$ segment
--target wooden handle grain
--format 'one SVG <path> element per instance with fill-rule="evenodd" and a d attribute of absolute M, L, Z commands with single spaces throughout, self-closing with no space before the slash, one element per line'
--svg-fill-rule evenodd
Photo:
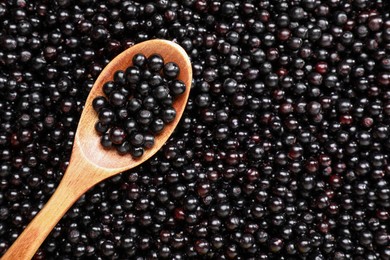
<path fill-rule="evenodd" d="M 69 192 L 69 188 L 62 182 L 42 210 L 38 213 L 5 254 L 2 258 L 3 260 L 28 259 L 32 258 L 37 250 L 57 223 L 71 206 L 77 200 L 78 196 L 75 196 L 74 193 Z"/>
<path fill-rule="evenodd" d="M 69 166 L 61 182 L 53 196 L 22 233 L 1 259 L 8 260 L 31 259 L 37 250 L 57 223 L 78 198 L 94 185 L 109 177 L 139 165 L 157 152 L 170 136 L 178 123 L 187 103 L 192 81 L 192 70 L 190 61 L 184 49 L 173 42 L 156 39 L 140 43 L 124 51 L 111 61 L 102 72 L 96 81 L 87 99 L 75 137 L 75 141 Z M 154 147 L 146 151 L 140 159 L 134 159 L 130 156 L 121 156 L 114 150 L 106 150 L 100 145 L 99 136 L 95 134 L 94 125 L 96 118 L 96 113 L 91 105 L 95 96 L 102 95 L 102 84 L 111 78 L 115 71 L 119 69 L 124 69 L 131 64 L 131 60 L 135 53 L 142 53 L 148 56 L 155 53 L 160 53 L 166 62 L 172 61 L 178 64 L 181 71 L 178 78 L 186 84 L 186 92 L 177 99 L 174 104 L 177 114 L 175 120 L 165 128 L 164 132 L 158 135 Z"/>
<path fill-rule="evenodd" d="M 34 218 L 16 240 L 3 256 L 1 260 L 18 260 L 31 259 L 54 227 L 68 210 L 80 196 L 102 179 L 105 179 L 103 174 L 99 179 L 99 170 L 88 164 L 79 156 L 73 156 L 74 160 L 72 160 L 68 168 L 55 192 L 43 208 Z M 95 178 L 81 178 L 91 171 Z"/>

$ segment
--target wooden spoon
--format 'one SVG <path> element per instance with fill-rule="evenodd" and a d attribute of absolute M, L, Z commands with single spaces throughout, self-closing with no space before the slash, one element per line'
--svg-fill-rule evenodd
<path fill-rule="evenodd" d="M 178 123 L 184 111 L 189 94 L 192 78 L 191 63 L 185 51 L 178 45 L 169 41 L 156 39 L 143 42 L 131 47 L 117 56 L 106 66 L 97 79 L 88 97 L 83 110 L 75 137 L 70 163 L 57 189 L 43 209 L 39 212 L 4 255 L 2 259 L 18 260 L 23 259 L 31 259 L 37 250 L 57 223 L 79 197 L 96 184 L 107 178 L 135 167 L 147 160 L 159 150 L 171 135 Z M 145 151 L 143 156 L 138 159 L 133 159 L 130 155 L 120 156 L 115 149 L 106 150 L 100 144 L 100 138 L 93 127 L 97 119 L 97 115 L 92 106 L 93 99 L 97 96 L 104 95 L 102 91 L 102 85 L 112 79 L 115 71 L 126 69 L 132 62 L 132 57 L 138 53 L 142 53 L 146 56 L 157 53 L 163 57 L 165 62 L 174 62 L 179 65 L 180 71 L 178 78 L 186 84 L 186 91 L 175 100 L 173 105 L 177 112 L 176 116 L 173 122 L 167 125 L 162 133 L 155 137 L 155 144 L 153 148 Z"/>

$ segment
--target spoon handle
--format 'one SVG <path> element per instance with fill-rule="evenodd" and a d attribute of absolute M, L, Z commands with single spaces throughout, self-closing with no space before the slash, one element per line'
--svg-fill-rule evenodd
<path fill-rule="evenodd" d="M 54 227 L 68 210 L 82 194 L 84 194 L 87 190 L 98 182 L 97 178 L 92 178 L 88 181 L 80 181 L 78 177 L 94 170 L 93 167 L 89 167 L 84 164 L 77 163 L 78 159 L 70 163 L 64 175 L 62 180 L 53 195 L 45 205 L 18 237 L 1 259 L 4 260 L 17 260 L 31 259 Z M 82 180 L 86 178 L 81 178 Z"/>

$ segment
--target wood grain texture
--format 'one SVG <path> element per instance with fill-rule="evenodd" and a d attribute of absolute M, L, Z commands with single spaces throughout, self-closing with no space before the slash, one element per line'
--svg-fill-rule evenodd
<path fill-rule="evenodd" d="M 163 146 L 176 127 L 183 113 L 188 99 L 191 86 L 192 76 L 191 63 L 185 51 L 178 45 L 169 41 L 156 39 L 147 41 L 133 46 L 117 56 L 106 66 L 97 79 L 88 97 L 80 119 L 74 142 L 70 163 L 56 191 L 44 207 L 30 223 L 1 259 L 5 260 L 26 259 L 31 259 L 37 250 L 57 223 L 80 196 L 92 187 L 103 180 L 114 175 L 137 166 L 151 157 Z M 177 115 L 174 121 L 166 126 L 163 132 L 155 137 L 155 144 L 153 148 L 145 151 L 144 155 L 138 159 L 134 159 L 129 155 L 122 156 L 117 153 L 115 149 L 106 150 L 100 144 L 100 137 L 95 133 L 94 125 L 98 117 L 92 106 L 93 99 L 97 96 L 103 95 L 102 86 L 105 82 L 111 80 L 115 71 L 125 68 L 132 64 L 132 57 L 137 53 L 142 53 L 147 56 L 157 53 L 163 57 L 165 62 L 174 62 L 179 65 L 180 71 L 178 78 L 186 84 L 186 90 L 174 103 Z"/>

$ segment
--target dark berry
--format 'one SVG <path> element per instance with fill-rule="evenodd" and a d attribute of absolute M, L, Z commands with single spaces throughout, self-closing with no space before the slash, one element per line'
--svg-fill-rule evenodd
<path fill-rule="evenodd" d="M 141 147 L 131 147 L 130 149 L 130 153 L 133 157 L 138 158 L 142 156 L 144 152 L 143 148 Z"/>
<path fill-rule="evenodd" d="M 114 127 L 110 129 L 109 137 L 110 135 L 110 141 L 114 144 L 122 144 L 125 139 L 126 135 L 125 131 L 121 128 L 117 127 Z"/>
<path fill-rule="evenodd" d="M 139 68 L 134 66 L 130 66 L 132 67 L 128 67 L 125 72 L 126 76 L 126 78 L 127 82 L 131 84 L 135 84 L 139 82 L 141 78 L 141 73 Z"/>
<path fill-rule="evenodd" d="M 156 119 L 153 119 L 150 125 L 150 128 L 152 132 L 156 134 L 161 132 L 162 131 L 163 131 L 165 125 L 163 120 L 159 118 L 154 118 Z"/>
<path fill-rule="evenodd" d="M 132 59 L 133 65 L 139 67 L 139 68 L 143 68 L 146 64 L 147 63 L 147 59 L 144 54 L 139 53 L 135 55 L 134 55 Z"/>
<path fill-rule="evenodd" d="M 147 149 L 149 149 L 153 147 L 155 142 L 155 139 L 153 135 L 151 134 L 145 134 L 144 137 L 144 142 L 143 147 Z"/>
<path fill-rule="evenodd" d="M 149 125 L 151 122 L 153 117 L 152 113 L 148 110 L 145 110 L 143 109 L 139 111 L 137 117 L 137 122 L 143 125 Z"/>
<path fill-rule="evenodd" d="M 176 115 L 176 111 L 173 107 L 170 107 L 166 108 L 161 111 L 161 115 L 162 119 L 165 123 L 169 123 L 173 121 L 175 119 Z"/>
<path fill-rule="evenodd" d="M 112 106 L 117 107 L 121 107 L 125 105 L 127 100 L 125 95 L 118 91 L 112 91 L 109 96 L 109 101 Z"/>
<path fill-rule="evenodd" d="M 109 124 L 114 120 L 115 116 L 114 112 L 110 109 L 106 108 L 101 108 L 103 109 L 100 109 L 98 117 L 99 117 L 99 121 L 103 124 Z"/>
<path fill-rule="evenodd" d="M 150 70 L 156 72 L 160 71 L 163 67 L 164 65 L 164 61 L 162 57 L 158 54 L 154 54 L 148 57 L 148 66 Z"/>
<path fill-rule="evenodd" d="M 122 86 L 126 84 L 126 73 L 124 71 L 120 70 L 119 70 L 115 72 L 113 76 L 114 82 L 119 85 Z"/>
<path fill-rule="evenodd" d="M 164 64 L 163 71 L 164 75 L 169 79 L 174 79 L 179 76 L 180 70 L 180 69 L 176 63 L 172 62 L 167 62 L 169 63 Z"/>
<path fill-rule="evenodd" d="M 130 140 L 131 144 L 135 147 L 140 147 L 144 144 L 145 138 L 143 134 L 136 132 L 135 132 L 130 135 Z"/>
<path fill-rule="evenodd" d="M 92 105 L 95 111 L 98 112 L 103 108 L 107 106 L 107 102 L 108 103 L 106 98 L 102 96 L 98 96 L 100 97 L 97 97 L 93 100 Z"/>
<path fill-rule="evenodd" d="M 169 84 L 170 94 L 171 92 L 173 96 L 175 96 L 183 94 L 185 91 L 186 87 L 184 83 L 185 82 L 183 82 L 179 80 L 174 80 Z"/>
<path fill-rule="evenodd" d="M 155 98 L 159 100 L 162 100 L 167 98 L 169 94 L 169 90 L 166 86 L 160 85 L 158 86 L 152 90 L 152 93 Z"/>
<path fill-rule="evenodd" d="M 138 111 L 141 109 L 142 104 L 140 100 L 135 98 L 130 98 L 132 99 L 129 99 L 127 106 L 127 108 L 132 115 L 133 115 Z"/>
<path fill-rule="evenodd" d="M 102 89 L 103 89 L 103 93 L 107 96 L 109 96 L 113 90 L 115 90 L 116 87 L 114 82 L 113 81 L 109 81 L 105 83 L 104 82 Z"/>
<path fill-rule="evenodd" d="M 390 259 L 388 220 L 390 204 L 389 168 L 390 64 L 390 34 L 389 1 L 350 0 L 253 1 L 161 0 L 152 1 L 88 0 L 27 1 L 17 0 L 0 3 L 0 221 L 0 255 L 5 252 L 54 191 L 68 165 L 78 121 L 95 81 L 104 67 L 122 51 L 139 42 L 158 38 L 177 42 L 189 56 L 193 73 L 191 87 L 177 79 L 184 70 L 160 57 L 173 57 L 158 47 L 150 58 L 138 52 L 102 85 L 102 93 L 91 103 L 95 112 L 94 131 L 103 148 L 137 160 L 165 133 L 161 129 L 175 118 L 176 102 L 189 86 L 191 90 L 181 121 L 164 146 L 141 165 L 103 181 L 79 198 L 36 253 L 33 259 L 357 259 Z"/>

